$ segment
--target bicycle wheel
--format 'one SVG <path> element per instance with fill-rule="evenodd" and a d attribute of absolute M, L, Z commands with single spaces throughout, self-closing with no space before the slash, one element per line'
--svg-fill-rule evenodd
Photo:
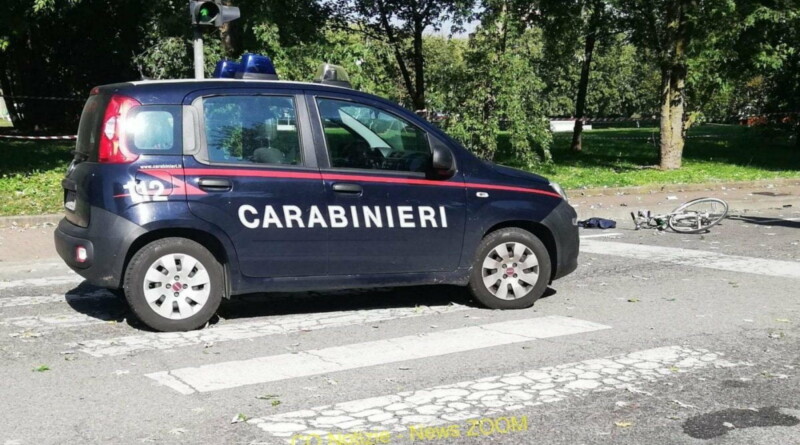
<path fill-rule="evenodd" d="M 685 203 L 674 210 L 670 215 L 668 221 L 669 227 L 676 232 L 683 233 L 697 233 L 706 231 L 711 227 L 717 224 L 728 215 L 728 206 L 726 202 L 720 199 L 714 198 L 700 198 Z"/>

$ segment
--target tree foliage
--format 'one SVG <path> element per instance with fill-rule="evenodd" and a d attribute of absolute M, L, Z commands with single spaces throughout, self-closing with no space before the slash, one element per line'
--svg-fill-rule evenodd
<path fill-rule="evenodd" d="M 506 0 L 491 0 L 485 2 L 482 23 L 470 40 L 462 70 L 454 78 L 455 84 L 460 85 L 449 98 L 451 102 L 447 105 L 451 115 L 447 122 L 447 130 L 474 152 L 485 159 L 494 159 L 497 153 L 497 137 L 503 126 L 509 131 L 511 153 L 507 154 L 514 164 L 529 168 L 552 161 L 549 149 L 551 138 L 541 102 L 536 99 L 545 86 L 536 74 L 534 54 L 542 53 L 537 32 L 527 29 L 517 20 L 513 20 L 512 10 L 513 2 Z"/>

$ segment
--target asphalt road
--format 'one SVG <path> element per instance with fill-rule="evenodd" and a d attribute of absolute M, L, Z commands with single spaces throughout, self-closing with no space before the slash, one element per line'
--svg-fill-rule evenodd
<path fill-rule="evenodd" d="M 547 296 L 525 311 L 493 311 L 477 308 L 461 288 L 433 287 L 293 295 L 256 295 L 223 304 L 219 319 L 204 330 L 179 334 L 151 333 L 129 318 L 125 304 L 107 292 L 87 285 L 58 262 L 3 263 L 0 273 L 0 444 L 147 443 L 446 444 L 800 444 L 800 212 L 763 211 L 727 221 L 703 236 L 630 230 L 623 220 L 616 231 L 584 231 L 579 271 L 553 284 Z"/>

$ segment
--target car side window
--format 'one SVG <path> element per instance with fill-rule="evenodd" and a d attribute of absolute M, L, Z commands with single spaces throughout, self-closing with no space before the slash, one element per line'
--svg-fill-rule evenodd
<path fill-rule="evenodd" d="M 331 167 L 338 168 L 372 169 L 417 172 L 429 171 L 432 160 L 431 150 L 426 133 L 406 120 L 371 106 L 334 99 L 318 98 L 317 102 L 329 155 Z"/>
<path fill-rule="evenodd" d="M 216 163 L 298 165 L 302 162 L 294 99 L 289 96 L 268 96 L 251 95 L 247 96 L 218 96 L 203 98 L 203 108 L 206 140 L 209 162 Z"/>

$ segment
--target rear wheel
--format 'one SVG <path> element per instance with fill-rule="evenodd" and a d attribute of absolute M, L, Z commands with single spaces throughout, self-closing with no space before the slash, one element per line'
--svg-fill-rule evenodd
<path fill-rule="evenodd" d="M 715 198 L 700 198 L 688 202 L 680 206 L 673 211 L 668 220 L 669 227 L 676 232 L 685 233 L 697 233 L 704 232 L 721 221 L 727 216 L 728 210 L 728 206 L 725 201 Z"/>
<path fill-rule="evenodd" d="M 519 309 L 529 307 L 544 294 L 551 275 L 551 266 L 549 254 L 543 243 L 531 233 L 518 228 L 506 228 L 491 233 L 484 238 L 479 246 L 473 267 L 469 287 L 474 297 L 486 307 L 494 309 Z"/>
<path fill-rule="evenodd" d="M 134 314 L 146 325 L 158 331 L 186 331 L 200 328 L 208 322 L 218 309 L 223 293 L 223 275 L 222 266 L 211 253 L 200 244 L 184 238 L 165 238 L 146 245 L 134 255 L 126 271 L 124 284 L 125 296 Z"/>

